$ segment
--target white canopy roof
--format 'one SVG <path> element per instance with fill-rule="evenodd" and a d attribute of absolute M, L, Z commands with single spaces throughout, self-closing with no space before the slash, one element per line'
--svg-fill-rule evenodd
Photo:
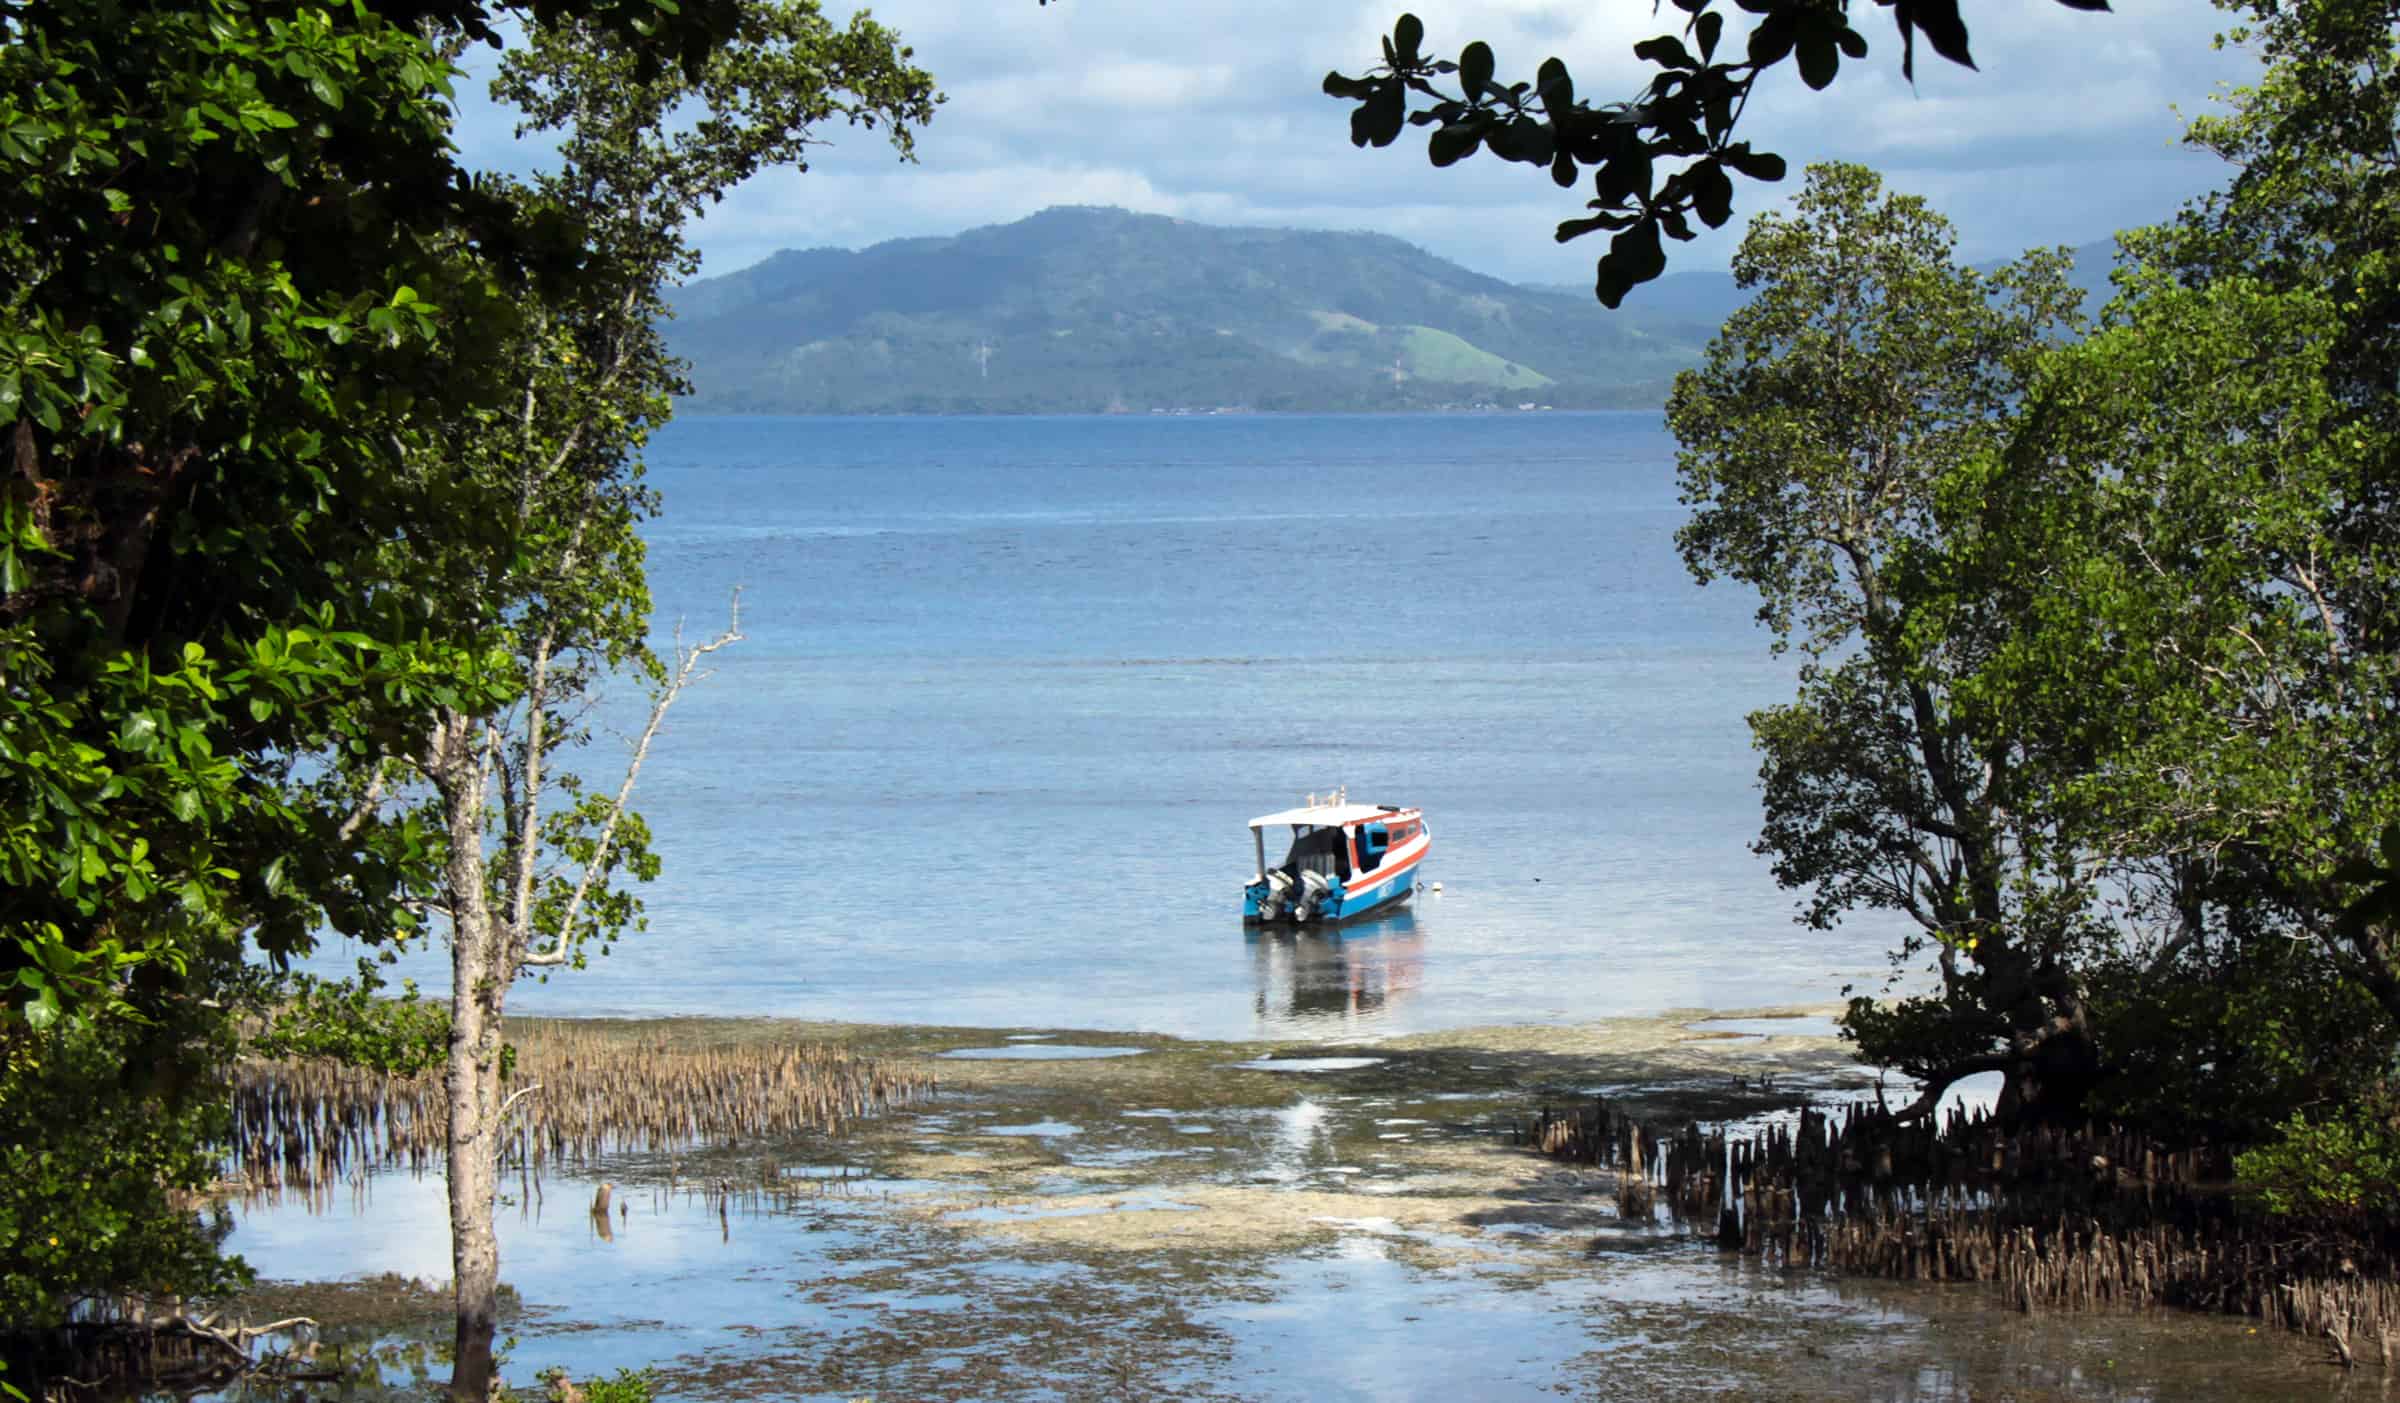
<path fill-rule="evenodd" d="M 1265 815 L 1250 820 L 1248 827 L 1255 829 L 1279 825 L 1335 826 L 1369 819 L 1393 817 L 1398 811 L 1367 804 L 1341 803 L 1294 808 Z"/>

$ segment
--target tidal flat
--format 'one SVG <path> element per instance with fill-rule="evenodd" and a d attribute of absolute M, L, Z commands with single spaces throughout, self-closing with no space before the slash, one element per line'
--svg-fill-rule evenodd
<path fill-rule="evenodd" d="M 2189 1400 L 2340 1396 L 2377 1387 L 2378 1372 L 2342 1373 L 2322 1346 L 2225 1318 L 2169 1313 L 2020 1314 L 1979 1286 L 1904 1286 L 1764 1270 L 1660 1220 L 1621 1217 L 1611 1174 L 1554 1163 L 1515 1143 L 1515 1129 L 1540 1109 L 1600 1094 L 1654 1121 L 1754 1122 L 1814 1100 L 1874 1094 L 1813 1007 L 1685 1011 L 1576 1025 L 1473 1028 L 1344 1044 L 1188 1040 L 1119 1032 L 694 1019 L 583 1022 L 581 1034 L 698 1045 L 801 1040 L 901 1064 L 935 1079 L 934 1093 L 825 1135 L 677 1153 L 610 1154 L 569 1174 L 512 1173 L 500 1212 L 504 1276 L 516 1294 L 509 1381 L 559 1365 L 578 1378 L 647 1366 L 675 1399 L 1232 1399 L 1589 1398 Z M 311 1361 L 361 1370 L 344 1397 L 411 1396 L 438 1369 L 439 1313 L 401 1283 L 447 1278 L 441 1182 L 400 1169 L 320 1195 L 242 1203 L 232 1244 L 267 1278 L 259 1308 L 337 1312 Z M 612 1185 L 607 1219 L 589 1211 L 599 1183 Z"/>

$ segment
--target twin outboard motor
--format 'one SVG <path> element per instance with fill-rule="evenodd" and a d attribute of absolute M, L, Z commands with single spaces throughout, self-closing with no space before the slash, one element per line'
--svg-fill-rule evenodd
<path fill-rule="evenodd" d="M 1289 919 L 1299 922 L 1309 922 L 1318 917 L 1321 904 L 1332 891 L 1331 882 L 1324 874 L 1310 870 L 1302 870 L 1296 874 L 1286 869 L 1275 869 L 1266 873 L 1264 879 L 1265 890 L 1258 901 L 1259 918 L 1263 921 Z"/>

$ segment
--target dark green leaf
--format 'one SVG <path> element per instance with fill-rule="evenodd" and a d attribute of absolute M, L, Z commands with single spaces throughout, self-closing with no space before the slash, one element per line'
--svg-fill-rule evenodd
<path fill-rule="evenodd" d="M 1458 60 L 1459 76 L 1465 98 L 1471 103 L 1480 101 L 1492 77 L 1495 61 L 1494 53 L 1487 44 L 1477 41 L 1468 45 L 1461 53 Z"/>
<path fill-rule="evenodd" d="M 1519 117 L 1499 126 L 1486 137 L 1486 143 L 1495 154 L 1514 162 L 1545 165 L 1551 163 L 1554 153 L 1549 127 L 1530 117 Z"/>
<path fill-rule="evenodd" d="M 1632 287 L 1656 278 L 1665 266 L 1658 222 L 1643 218 L 1633 226 L 1616 235 L 1607 254 L 1600 261 L 1597 271 L 1596 293 L 1601 303 L 1613 309 L 1620 305 L 1624 296 Z"/>
<path fill-rule="evenodd" d="M 1596 192 L 1604 205 L 1621 205 L 1629 202 L 1647 204 L 1653 192 L 1653 162 L 1648 147 L 1637 145 L 1603 164 L 1596 181 Z"/>
<path fill-rule="evenodd" d="M 1811 29 L 1798 36 L 1795 46 L 1798 70 L 1804 83 L 1813 90 L 1822 90 L 1834 80 L 1839 67 L 1839 53 L 1832 35 L 1822 29 Z"/>
<path fill-rule="evenodd" d="M 1792 49 L 1797 28 L 1789 11 L 1778 10 L 1765 16 L 1751 32 L 1747 41 L 1747 53 L 1750 63 L 1762 69 L 1781 62 Z"/>
<path fill-rule="evenodd" d="M 146 752 L 157 738 L 158 726 L 154 717 L 148 712 L 136 712 L 125 719 L 118 731 L 118 746 L 125 751 L 137 753 Z"/>
<path fill-rule="evenodd" d="M 1461 123 L 1444 127 L 1434 132 L 1428 142 L 1428 153 L 1432 164 L 1438 167 L 1447 167 L 1473 153 L 1482 138 L 1482 125 Z"/>
<path fill-rule="evenodd" d="M 1721 227 L 1730 219 L 1733 192 L 1730 179 L 1716 160 L 1707 160 L 1695 164 L 1685 175 L 1692 187 L 1694 212 L 1711 228 Z"/>
<path fill-rule="evenodd" d="M 1745 143 L 1738 143 L 1724 149 L 1720 154 L 1724 163 L 1749 178 L 1764 182 L 1780 181 L 1785 177 L 1787 168 L 1783 158 L 1773 153 L 1755 152 Z"/>
<path fill-rule="evenodd" d="M 1574 108 L 1574 86 L 1572 76 L 1566 65 L 1555 56 L 1544 60 L 1537 70 L 1537 88 L 1546 110 L 1555 121 Z"/>
<path fill-rule="evenodd" d="M 1595 231 L 1622 229 L 1634 217 L 1603 213 L 1598 215 L 1564 221 L 1557 226 L 1554 237 L 1557 242 L 1565 243 Z"/>
<path fill-rule="evenodd" d="M 1673 70 L 1687 70 L 1699 68 L 1698 62 L 1692 58 L 1679 39 L 1670 35 L 1663 35 L 1637 43 L 1633 50 L 1636 58 Z"/>
<path fill-rule="evenodd" d="M 1969 51 L 1967 30 L 1960 17 L 1957 0 L 1897 0 L 1894 13 L 1905 34 L 1910 30 L 1921 31 L 1937 53 L 1970 70 L 1976 67 Z"/>
<path fill-rule="evenodd" d="M 1377 91 L 1354 112 L 1352 118 L 1352 137 L 1355 145 L 1388 146 L 1396 139 L 1405 125 L 1406 113 L 1405 89 L 1397 78 L 1380 80 Z"/>

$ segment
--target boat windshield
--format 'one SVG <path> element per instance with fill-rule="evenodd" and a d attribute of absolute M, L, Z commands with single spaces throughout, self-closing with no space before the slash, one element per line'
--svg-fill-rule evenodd
<path fill-rule="evenodd" d="M 1348 845 L 1344 830 L 1338 827 L 1324 827 L 1297 834 L 1280 867 L 1296 876 L 1303 871 L 1313 871 L 1338 880 L 1346 880 L 1350 875 Z"/>

